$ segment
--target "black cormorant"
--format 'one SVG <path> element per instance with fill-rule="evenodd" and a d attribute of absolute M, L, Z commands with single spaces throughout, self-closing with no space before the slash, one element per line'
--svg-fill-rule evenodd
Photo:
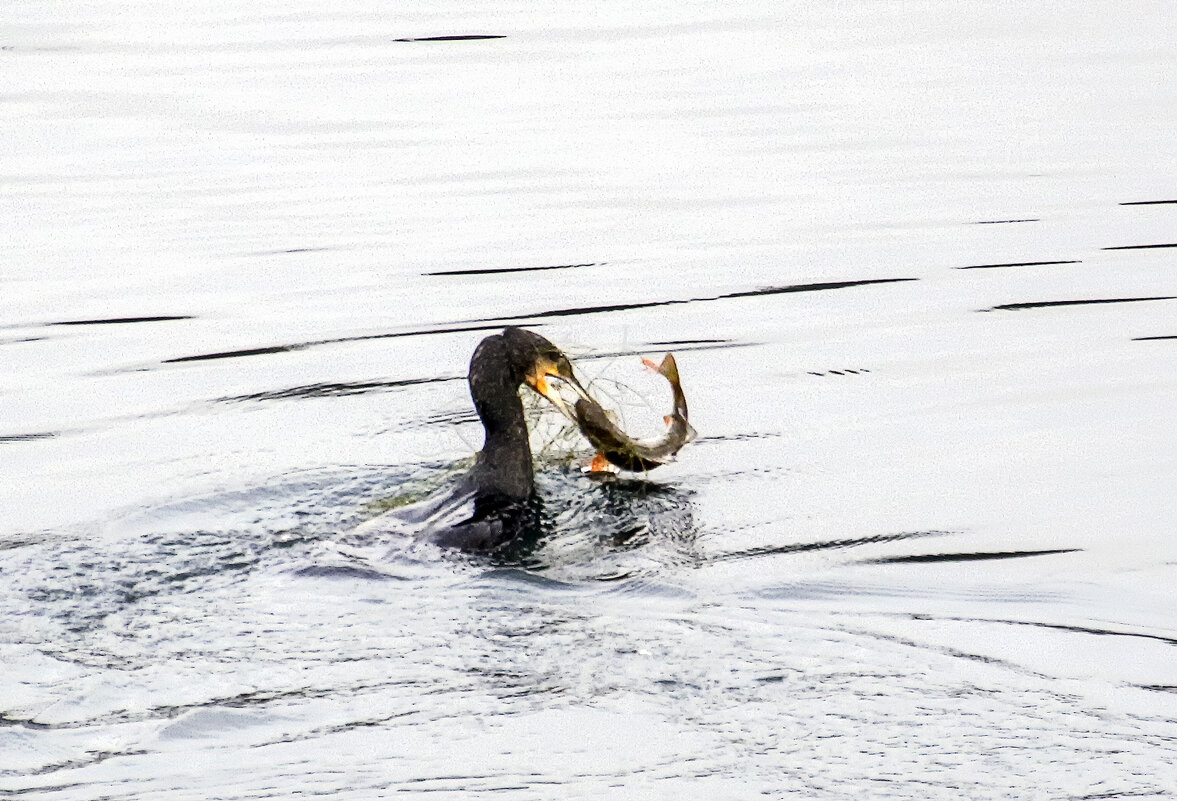
<path fill-rule="evenodd" d="M 439 545 L 477 552 L 491 551 L 526 533 L 535 524 L 534 481 L 530 443 L 519 389 L 524 383 L 554 404 L 567 416 L 575 418 L 567 405 L 548 383 L 550 377 L 567 382 L 582 398 L 588 395 L 575 376 L 568 359 L 554 344 L 534 332 L 510 326 L 498 334 L 485 337 L 472 354 L 468 377 L 471 396 L 485 431 L 485 441 L 472 469 L 447 493 L 448 501 L 437 505 L 451 512 L 458 506 L 466 507 L 473 500 L 473 512 L 454 523 L 448 522 L 428 532 L 428 538 Z"/>

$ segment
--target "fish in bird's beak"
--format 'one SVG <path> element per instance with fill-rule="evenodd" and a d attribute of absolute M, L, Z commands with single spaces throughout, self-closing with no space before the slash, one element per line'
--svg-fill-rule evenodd
<path fill-rule="evenodd" d="M 575 421 L 577 416 L 567 402 L 551 384 L 548 379 L 554 378 L 568 385 L 582 398 L 592 398 L 574 375 L 570 362 L 562 354 L 555 359 L 543 355 L 536 360 L 532 370 L 525 377 L 527 384 L 554 405 L 568 419 Z"/>
<path fill-rule="evenodd" d="M 589 399 L 582 398 L 576 402 L 577 423 L 581 433 L 597 448 L 598 454 L 585 471 L 593 473 L 616 472 L 621 469 L 637 472 L 645 472 L 672 461 L 683 446 L 698 436 L 689 422 L 687 403 L 673 355 L 667 354 L 660 365 L 644 359 L 646 365 L 660 374 L 669 382 L 674 396 L 673 413 L 664 417 L 668 430 L 658 439 L 637 439 L 629 435 L 612 420 L 604 408 Z"/>

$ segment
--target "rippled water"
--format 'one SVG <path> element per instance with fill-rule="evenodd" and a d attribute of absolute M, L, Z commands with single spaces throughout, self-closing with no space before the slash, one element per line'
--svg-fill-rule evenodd
<path fill-rule="evenodd" d="M 0 220 L 6 249 L 0 267 L 0 794 L 61 799 L 469 796 L 516 798 L 1168 798 L 1177 794 L 1175 403 L 1177 184 L 1170 119 L 1177 97 L 1167 4 L 1098 2 L 1040 9 L 1007 2 L 750 4 L 391 6 L 356 3 L 8 4 L 0 14 Z M 533 411 L 547 536 L 531 550 L 493 561 L 347 536 L 384 506 L 446 484 L 480 442 L 463 377 L 474 344 L 507 323 L 532 326 L 573 354 L 581 374 L 627 407 L 630 428 L 657 422 L 665 389 L 640 374 L 637 356 L 676 352 L 699 437 L 672 467 L 604 485 L 582 476 L 557 419 Z"/>

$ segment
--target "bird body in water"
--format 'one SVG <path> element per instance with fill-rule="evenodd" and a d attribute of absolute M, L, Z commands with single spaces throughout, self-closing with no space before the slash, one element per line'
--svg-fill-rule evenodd
<path fill-rule="evenodd" d="M 486 437 L 473 467 L 442 497 L 433 499 L 425 508 L 426 538 L 439 545 L 474 552 L 488 552 L 524 535 L 537 524 L 538 503 L 534 496 L 534 477 L 528 432 L 519 390 L 525 383 L 571 417 L 572 413 L 548 382 L 552 377 L 566 382 L 582 397 L 588 394 L 579 383 L 566 356 L 554 344 L 534 332 L 510 326 L 498 334 L 485 337 L 472 354 L 468 376 L 469 389 Z"/>

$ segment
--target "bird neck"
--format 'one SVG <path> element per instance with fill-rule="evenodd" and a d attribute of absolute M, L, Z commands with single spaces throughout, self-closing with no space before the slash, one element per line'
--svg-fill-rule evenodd
<path fill-rule="evenodd" d="M 472 356 L 468 380 L 472 399 L 485 431 L 485 441 L 474 470 L 475 483 L 480 492 L 499 494 L 521 499 L 530 496 L 533 486 L 531 456 L 527 430 L 519 389 L 524 379 L 524 372 L 500 334 L 484 338 Z"/>
<path fill-rule="evenodd" d="M 486 431 L 484 445 L 478 456 L 478 465 L 483 477 L 482 488 L 523 499 L 531 494 L 533 487 L 532 458 L 522 404 L 517 395 L 512 395 L 511 402 L 497 404 L 493 414 L 480 414 Z"/>

